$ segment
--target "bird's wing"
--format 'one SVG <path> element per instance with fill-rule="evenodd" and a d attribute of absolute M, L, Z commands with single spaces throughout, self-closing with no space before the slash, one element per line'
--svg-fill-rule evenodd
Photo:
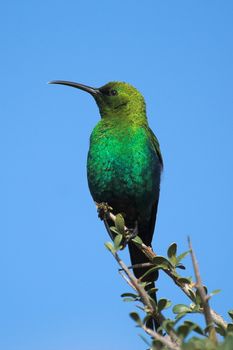
<path fill-rule="evenodd" d="M 163 160 L 162 155 L 160 149 L 159 141 L 158 140 L 151 129 L 149 127 L 149 133 L 153 147 L 158 157 L 161 164 L 162 169 L 163 167 Z"/>
<path fill-rule="evenodd" d="M 152 240 L 156 219 L 158 202 L 159 198 L 160 197 L 155 197 L 153 205 L 152 204 L 150 219 L 148 231 L 148 238 L 151 243 Z M 163 160 L 162 155 L 160 149 L 159 141 L 158 140 L 151 129 L 149 127 L 149 133 L 151 141 L 152 146 L 157 156 L 161 166 L 161 171 L 163 168 Z"/>

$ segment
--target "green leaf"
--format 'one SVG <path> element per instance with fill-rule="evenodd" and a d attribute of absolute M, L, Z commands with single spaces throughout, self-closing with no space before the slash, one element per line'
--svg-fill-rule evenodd
<path fill-rule="evenodd" d="M 196 304 L 201 305 L 202 301 L 201 303 L 201 298 L 198 290 L 196 290 Z"/>
<path fill-rule="evenodd" d="M 233 321 L 233 310 L 229 310 L 228 313 L 229 315 L 232 319 Z"/>
<path fill-rule="evenodd" d="M 219 289 L 217 289 L 213 291 L 208 295 L 211 296 L 212 298 L 212 296 L 217 294 L 221 292 L 221 290 Z"/>
<path fill-rule="evenodd" d="M 120 234 L 119 233 L 115 226 L 111 226 L 110 229 L 110 230 L 116 234 Z"/>
<path fill-rule="evenodd" d="M 106 241 L 105 246 L 112 254 L 115 254 L 115 250 L 111 242 L 107 242 Z"/>
<path fill-rule="evenodd" d="M 194 291 L 191 289 L 189 289 L 189 293 L 191 298 L 193 302 L 196 302 L 196 297 Z"/>
<path fill-rule="evenodd" d="M 177 255 L 176 261 L 177 259 L 177 263 L 178 263 L 186 257 L 190 252 L 190 250 L 187 251 L 183 253 L 178 256 Z"/>
<path fill-rule="evenodd" d="M 222 336 L 225 336 L 226 334 L 226 332 L 224 328 L 220 326 L 216 326 L 218 327 L 215 327 L 216 332 Z M 209 329 L 207 326 L 205 330 L 206 332 L 207 333 Z"/>
<path fill-rule="evenodd" d="M 150 283 L 151 282 L 147 282 L 143 281 L 143 283 L 141 280 L 140 285 L 144 288 L 146 288 Z M 141 278 L 142 280 L 142 277 Z"/>
<path fill-rule="evenodd" d="M 165 257 L 161 256 L 157 256 L 153 258 L 152 262 L 158 269 L 158 266 L 162 266 L 162 268 L 167 269 L 171 269 L 173 267 L 169 260 L 168 261 Z"/>
<path fill-rule="evenodd" d="M 148 290 L 147 291 L 148 294 L 151 295 L 157 292 L 158 290 L 159 289 L 154 287 Z"/>
<path fill-rule="evenodd" d="M 177 265 L 176 263 L 176 268 L 178 268 L 183 270 L 187 269 L 186 268 L 183 264 L 179 263 Z"/>
<path fill-rule="evenodd" d="M 135 312 L 131 312 L 130 315 L 130 316 L 137 324 L 141 326 L 142 324 L 142 322 L 139 315 Z"/>
<path fill-rule="evenodd" d="M 117 230 L 120 234 L 124 235 L 125 231 L 125 222 L 123 216 L 121 214 L 117 214 L 115 220 L 115 226 Z"/>
<path fill-rule="evenodd" d="M 163 298 L 159 300 L 158 303 L 157 308 L 158 306 L 158 311 L 160 312 L 164 309 L 169 307 L 171 305 L 171 301 L 164 298 Z"/>
<path fill-rule="evenodd" d="M 192 330 L 201 335 L 205 335 L 205 333 L 203 329 L 197 324 L 193 322 L 189 321 L 185 321 L 184 324 L 188 325 L 191 329 Z"/>
<path fill-rule="evenodd" d="M 191 331 L 190 327 L 187 325 L 184 324 L 180 326 L 177 329 L 177 334 L 183 338 L 186 338 L 187 336 Z"/>
<path fill-rule="evenodd" d="M 184 304 L 178 304 L 174 306 L 172 310 L 174 314 L 175 312 L 175 314 L 186 313 L 191 312 L 191 311 L 190 307 Z"/>
<path fill-rule="evenodd" d="M 232 334 L 233 330 L 233 324 L 231 323 L 230 322 L 227 326 L 227 332 L 231 332 Z"/>
<path fill-rule="evenodd" d="M 138 236 L 135 237 L 131 240 L 135 243 L 140 245 L 144 243 L 143 242 L 142 239 Z"/>
<path fill-rule="evenodd" d="M 162 270 L 168 270 L 171 268 L 167 266 L 169 265 L 165 264 L 158 264 L 160 265 L 156 265 L 155 269 L 157 270 L 161 269 Z"/>
<path fill-rule="evenodd" d="M 201 306 L 202 306 L 202 302 L 199 291 L 197 288 L 196 293 L 196 304 L 200 305 Z M 206 296 L 208 293 L 207 287 L 203 285 L 203 286 Z"/>
<path fill-rule="evenodd" d="M 167 332 L 171 331 L 172 330 L 175 323 L 175 322 L 170 319 L 165 319 L 162 324 L 162 329 L 163 329 Z"/>
<path fill-rule="evenodd" d="M 191 284 L 192 282 L 191 283 L 190 279 L 182 277 L 181 277 L 177 279 L 178 282 L 182 284 Z"/>
<path fill-rule="evenodd" d="M 120 296 L 122 297 L 124 302 L 134 301 L 139 300 L 139 296 L 135 294 L 131 293 L 125 293 Z"/>
<path fill-rule="evenodd" d="M 139 296 L 133 293 L 124 293 L 122 294 L 121 295 L 122 298 L 127 297 L 137 298 Z"/>
<path fill-rule="evenodd" d="M 167 251 L 167 255 L 169 258 L 173 258 L 171 257 L 176 256 L 177 249 L 177 245 L 176 243 L 172 243 L 169 247 Z"/>
<path fill-rule="evenodd" d="M 118 236 L 117 234 L 114 240 L 114 246 L 115 250 L 119 250 L 121 246 L 121 241 L 122 243 L 123 236 L 122 234 L 118 234 Z"/>
<path fill-rule="evenodd" d="M 137 299 L 133 298 L 128 297 L 124 298 L 123 297 L 123 302 L 133 302 Z"/>

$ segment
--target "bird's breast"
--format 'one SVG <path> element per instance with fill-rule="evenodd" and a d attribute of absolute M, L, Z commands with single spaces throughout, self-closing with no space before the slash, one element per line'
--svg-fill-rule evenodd
<path fill-rule="evenodd" d="M 160 172 L 160 166 L 158 157 L 150 143 L 150 139 L 143 128 L 123 128 L 119 129 L 113 128 L 99 130 L 98 124 L 91 135 L 90 146 L 88 157 L 87 168 L 89 188 L 94 200 L 98 202 L 103 202 L 114 203 L 123 202 L 125 206 L 143 201 L 150 201 L 159 192 Z"/>

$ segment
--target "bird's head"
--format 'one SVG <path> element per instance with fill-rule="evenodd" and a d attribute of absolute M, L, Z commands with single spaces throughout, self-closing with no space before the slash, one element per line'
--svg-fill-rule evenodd
<path fill-rule="evenodd" d="M 132 114 L 145 111 L 145 104 L 143 96 L 139 92 L 136 88 L 129 84 L 124 82 L 111 82 L 98 89 L 100 92 L 95 98 L 100 111 L 102 117 L 113 116 L 118 116 Z"/>
<path fill-rule="evenodd" d="M 130 116 L 138 114 L 145 116 L 145 103 L 143 97 L 138 90 L 131 85 L 127 83 L 123 82 L 110 82 L 103 86 L 99 88 L 95 88 L 78 83 L 57 80 L 49 82 L 51 84 L 58 84 L 65 85 L 80 89 L 87 92 L 93 96 L 99 108 L 100 112 L 102 118 L 116 117 L 120 117 L 130 115 Z"/>

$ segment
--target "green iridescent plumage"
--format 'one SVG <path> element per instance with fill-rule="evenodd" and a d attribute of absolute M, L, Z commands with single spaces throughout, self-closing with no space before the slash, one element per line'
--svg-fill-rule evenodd
<path fill-rule="evenodd" d="M 147 119 L 144 98 L 133 86 L 122 82 L 111 82 L 98 89 L 92 88 L 81 84 L 61 81 L 55 81 L 54 83 L 72 86 L 88 92 L 93 96 L 99 108 L 101 119 L 92 132 L 87 164 L 87 173 L 89 186 L 93 199 L 97 202 L 107 202 L 114 210 L 115 214 L 120 213 L 124 215 L 127 228 L 134 228 L 137 222 L 139 235 L 147 246 L 151 244 L 156 217 L 160 186 L 160 176 L 163 164 L 158 141 L 149 127 Z M 130 242 L 129 247 L 132 265 L 148 262 L 146 256 Z M 145 272 L 147 268 L 133 269 L 137 278 L 141 277 Z M 156 275 L 151 275 L 147 280 L 153 280 Z"/>

